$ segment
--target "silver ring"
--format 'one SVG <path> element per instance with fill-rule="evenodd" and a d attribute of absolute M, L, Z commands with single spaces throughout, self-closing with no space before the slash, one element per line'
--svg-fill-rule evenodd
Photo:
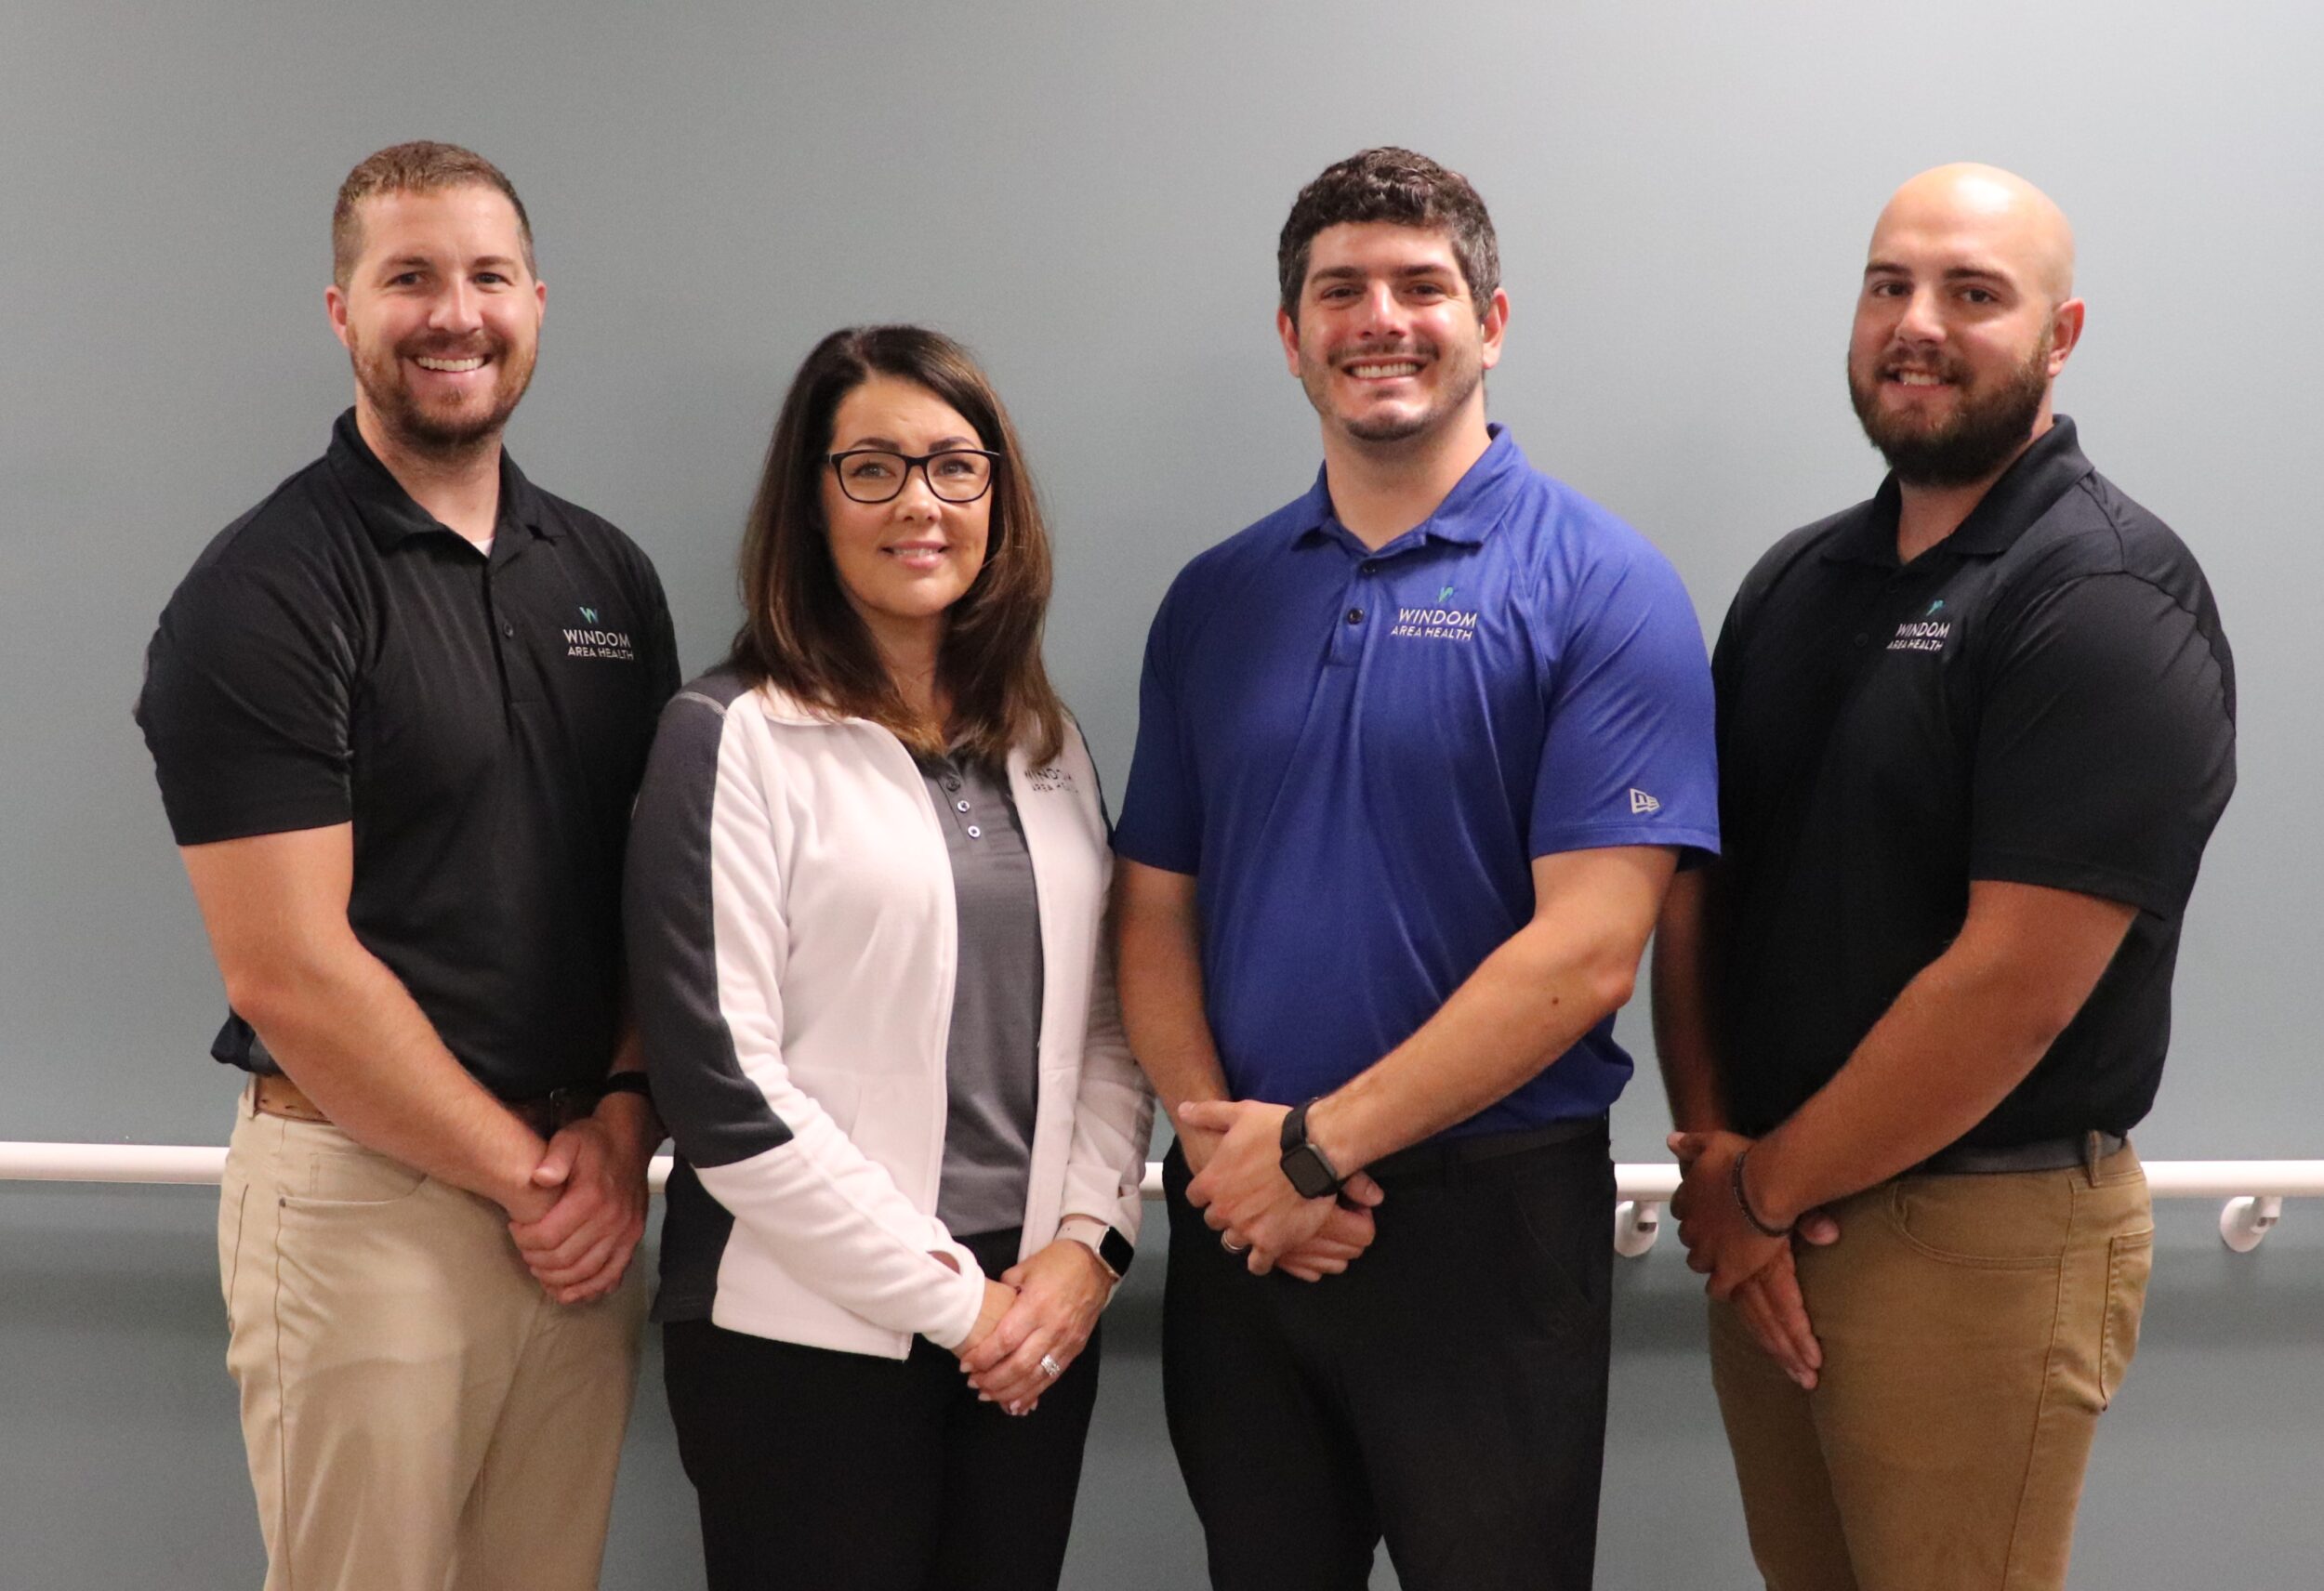
<path fill-rule="evenodd" d="M 1228 1255 L 1238 1257 L 1248 1254 L 1250 1244 L 1236 1244 L 1227 1233 L 1221 1232 L 1220 1239 L 1221 1246 Z"/>
<path fill-rule="evenodd" d="M 1053 1379 L 1062 1375 L 1063 1368 L 1051 1355 L 1044 1354 L 1039 1361 L 1039 1367 L 1046 1375 Z"/>

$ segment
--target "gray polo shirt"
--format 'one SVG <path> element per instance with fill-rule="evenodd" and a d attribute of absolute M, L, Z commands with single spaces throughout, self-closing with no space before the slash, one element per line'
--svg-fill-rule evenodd
<path fill-rule="evenodd" d="M 943 821 L 955 883 L 959 953 L 946 1053 L 948 1118 L 936 1215 L 957 1237 L 1021 1226 L 1023 1220 L 1035 1118 L 1043 971 L 1038 909 L 1029 853 L 1003 770 L 958 756 L 918 759 L 924 782 Z"/>

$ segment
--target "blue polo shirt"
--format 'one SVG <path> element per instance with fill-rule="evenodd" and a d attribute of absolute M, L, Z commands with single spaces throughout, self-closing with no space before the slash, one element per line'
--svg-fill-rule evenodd
<path fill-rule="evenodd" d="M 1613 515 L 1533 468 L 1498 425 L 1489 447 L 1428 519 L 1375 552 L 1337 521 L 1323 474 L 1305 495 L 1194 559 L 1173 584 L 1154 623 L 1144 661 L 1137 751 L 1115 848 L 1124 859 L 1197 877 L 1208 1019 L 1235 1096 L 1290 1104 L 1333 1089 L 1403 1043 L 1534 911 L 1530 859 L 1577 848 L 1648 844 L 1714 853 L 1718 845 L 1712 698 L 1704 641 L 1683 584 L 1662 555 Z M 1633 1070 L 1607 1018 L 1541 1074 L 1450 1133 L 1510 1131 L 1604 1112 Z"/>

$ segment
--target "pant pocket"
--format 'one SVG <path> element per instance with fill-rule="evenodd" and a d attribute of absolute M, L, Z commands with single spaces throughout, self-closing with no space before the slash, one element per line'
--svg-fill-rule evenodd
<path fill-rule="evenodd" d="M 248 1194 L 247 1181 L 231 1164 L 221 1185 L 218 1236 L 220 1286 L 230 1331 L 233 1323 L 236 1283 Z"/>
<path fill-rule="evenodd" d="M 1511 1157 L 1512 1170 L 1503 1177 L 1484 1178 L 1486 1186 L 1497 1190 L 1506 1223 L 1499 1254 L 1520 1256 L 1525 1295 L 1536 1300 L 1549 1320 L 1585 1348 L 1604 1335 L 1610 1305 L 1612 1250 L 1603 1237 L 1613 1206 L 1613 1174 L 1610 1161 L 1601 1160 L 1582 1165 L 1525 1164 L 1522 1157 Z M 1483 1266 L 1497 1264 L 1496 1255 L 1480 1256 Z"/>
<path fill-rule="evenodd" d="M 2074 1217 L 2073 1194 L 2063 1175 L 2026 1174 L 1905 1177 L 1889 1184 L 1888 1215 L 1897 1235 L 1922 1257 L 1948 1265 L 1998 1270 L 2055 1270 L 2067 1253 Z"/>
<path fill-rule="evenodd" d="M 2137 1348 L 2145 1298 L 2151 1271 L 2154 1234 L 2152 1229 L 2119 1236 L 2109 1243 L 2106 1309 L 2099 1352 L 2100 1408 L 2110 1403 L 2126 1375 Z"/>
<path fill-rule="evenodd" d="M 353 1141 L 336 1127 L 319 1124 L 294 1124 L 285 1155 L 286 1172 L 280 1184 L 284 1206 L 317 1210 L 368 1208 L 388 1205 L 408 1200 L 427 1183 L 425 1173 Z"/>

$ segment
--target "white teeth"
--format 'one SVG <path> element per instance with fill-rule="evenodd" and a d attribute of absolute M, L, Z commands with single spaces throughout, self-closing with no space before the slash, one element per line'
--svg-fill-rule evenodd
<path fill-rule="evenodd" d="M 1932 373 L 1913 372 L 1898 372 L 1895 378 L 1902 385 L 1920 387 L 1931 387 L 1944 384 L 1942 378 Z"/>
<path fill-rule="evenodd" d="M 448 360 L 421 356 L 416 361 L 422 368 L 436 372 L 457 373 L 472 371 L 481 368 L 484 362 L 483 357 L 479 356 L 457 360 Z"/>
<path fill-rule="evenodd" d="M 1349 367 L 1350 373 L 1359 378 L 1368 379 L 1416 375 L 1420 367 L 1417 362 L 1393 362 L 1357 364 Z"/>

